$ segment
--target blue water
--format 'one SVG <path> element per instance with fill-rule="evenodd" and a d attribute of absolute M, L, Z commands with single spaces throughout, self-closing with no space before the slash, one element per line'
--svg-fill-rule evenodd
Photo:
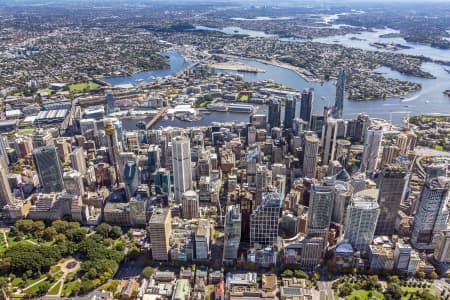
<path fill-rule="evenodd" d="M 416 82 L 422 84 L 422 89 L 415 93 L 405 96 L 404 99 L 394 98 L 365 101 L 344 101 L 344 118 L 353 118 L 363 112 L 375 117 L 389 119 L 398 124 L 405 115 L 433 114 L 450 114 L 450 98 L 442 93 L 445 89 L 450 89 L 450 74 L 446 72 L 444 66 L 433 63 L 423 63 L 422 69 L 434 75 L 437 79 L 426 79 L 404 75 L 383 66 L 377 70 L 386 77 Z M 247 82 L 254 82 L 260 80 L 270 80 L 282 84 L 300 91 L 312 87 L 315 91 L 315 100 L 313 109 L 315 113 L 322 113 L 324 105 L 332 105 L 335 97 L 335 88 L 334 83 L 330 81 L 322 84 L 316 83 L 309 83 L 293 71 L 272 65 L 246 59 L 236 59 L 240 62 L 263 69 L 266 73 L 251 73 L 223 70 L 218 72 L 238 74 L 242 75 Z M 375 41 L 400 43 L 412 47 L 411 49 L 404 49 L 395 52 L 414 55 L 422 55 L 433 59 L 450 60 L 450 51 L 432 48 L 427 46 L 407 43 L 402 38 L 380 38 L 380 34 L 391 33 L 393 29 L 385 29 L 372 32 L 365 32 L 361 34 L 330 37 L 313 40 L 328 43 L 338 43 L 348 47 L 353 47 L 367 50 L 390 51 L 385 49 L 379 50 L 369 45 Z M 142 79 L 147 82 L 152 81 L 151 76 L 157 77 L 175 74 L 185 68 L 187 64 L 181 55 L 175 51 L 170 51 L 165 54 L 169 56 L 170 69 L 143 72 L 130 76 L 109 78 L 104 80 L 112 84 L 135 83 L 136 79 Z M 155 126 L 179 126 L 183 127 L 192 126 L 203 126 L 208 125 L 212 122 L 222 122 L 233 121 L 237 122 L 248 121 L 248 114 L 221 112 L 214 112 L 210 114 L 203 114 L 203 119 L 195 122 L 186 122 L 178 120 L 162 120 Z M 229 27 L 219 31 L 230 34 L 236 34 L 236 30 L 241 34 L 246 34 L 253 36 L 274 38 L 262 32 L 232 27 Z M 215 28 L 196 27 L 205 30 L 219 30 Z M 261 111 L 264 112 L 264 106 L 260 106 Z M 360 40 L 350 39 L 357 36 Z M 134 130 L 134 125 L 130 125 Z"/>
<path fill-rule="evenodd" d="M 138 80 L 142 79 L 146 82 L 151 82 L 157 77 L 162 77 L 175 74 L 179 72 L 185 68 L 188 64 L 183 57 L 178 51 L 173 50 L 165 52 L 161 54 L 170 58 L 168 62 L 169 66 L 167 69 L 146 71 L 141 72 L 134 74 L 130 76 L 121 76 L 105 78 L 103 80 L 108 83 L 112 85 L 133 84 Z"/>

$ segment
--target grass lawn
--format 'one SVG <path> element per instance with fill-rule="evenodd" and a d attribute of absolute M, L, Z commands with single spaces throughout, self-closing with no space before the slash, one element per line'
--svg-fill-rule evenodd
<path fill-rule="evenodd" d="M 249 96 L 247 95 L 241 95 L 239 99 L 240 101 L 244 102 L 248 102 L 249 100 Z"/>
<path fill-rule="evenodd" d="M 371 292 L 372 292 L 372 296 L 374 296 L 380 299 L 384 299 L 384 298 L 383 294 L 377 291 L 372 291 L 360 290 L 356 290 L 358 291 L 351 292 L 353 293 L 346 297 L 346 300 L 351 300 L 358 299 L 355 297 L 359 297 L 359 299 L 364 300 L 370 300 L 373 298 L 369 298 L 368 295 Z"/>
<path fill-rule="evenodd" d="M 24 281 L 22 279 L 21 277 L 16 277 L 11 283 L 11 284 L 13 287 L 17 286 Z"/>
<path fill-rule="evenodd" d="M 80 93 L 87 89 L 88 90 L 90 90 L 98 88 L 100 85 L 92 81 L 88 81 L 90 82 L 85 82 L 74 84 L 72 84 L 68 86 L 70 94 L 71 93 Z"/>
<path fill-rule="evenodd" d="M 22 136 L 26 135 L 30 135 L 34 133 L 34 128 L 27 128 L 22 130 L 21 130 L 17 132 L 17 135 Z"/>
<path fill-rule="evenodd" d="M 52 90 L 48 88 L 39 90 L 38 91 L 37 93 L 41 94 L 44 93 L 48 93 L 46 94 L 51 95 L 53 91 L 54 90 Z"/>
<path fill-rule="evenodd" d="M 58 283 L 51 288 L 48 292 L 49 295 L 57 295 L 59 292 L 62 282 L 60 280 Z"/>
<path fill-rule="evenodd" d="M 41 282 L 40 283 L 35 285 L 28 289 L 26 290 L 32 293 L 36 293 L 41 285 L 43 285 L 49 281 L 45 280 Z"/>

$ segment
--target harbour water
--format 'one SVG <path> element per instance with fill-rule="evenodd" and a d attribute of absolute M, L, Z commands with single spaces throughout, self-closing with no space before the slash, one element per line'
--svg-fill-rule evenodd
<path fill-rule="evenodd" d="M 152 82 L 156 77 L 162 77 L 175 74 L 184 69 L 188 64 L 181 54 L 175 50 L 165 52 L 161 54 L 169 58 L 168 63 L 169 67 L 165 69 L 145 71 L 134 74 L 130 76 L 121 76 L 105 78 L 103 80 L 108 83 L 112 85 L 134 84 L 140 81 L 148 82 Z"/>
<path fill-rule="evenodd" d="M 436 63 L 423 63 L 422 69 L 434 75 L 436 79 L 425 79 L 405 75 L 385 67 L 380 67 L 377 71 L 388 77 L 420 83 L 423 88 L 419 91 L 408 95 L 402 99 L 398 97 L 385 99 L 378 99 L 367 101 L 354 101 L 344 100 L 344 118 L 353 118 L 363 111 L 371 116 L 389 119 L 398 124 L 404 116 L 424 114 L 450 114 L 450 98 L 442 93 L 445 89 L 450 89 L 450 75 L 445 68 L 450 68 Z M 239 62 L 259 68 L 264 69 L 265 73 L 250 73 L 225 70 L 217 70 L 217 72 L 239 74 L 247 81 L 252 82 L 260 80 L 270 80 L 282 84 L 300 91 L 306 88 L 314 88 L 315 95 L 314 112 L 319 113 L 323 110 L 323 105 L 330 105 L 334 102 L 335 92 L 335 84 L 331 81 L 321 83 L 309 83 L 292 70 L 253 60 L 243 59 L 237 59 Z M 394 52 L 415 55 L 420 55 L 438 60 L 450 61 L 450 50 L 438 49 L 423 45 L 408 43 L 401 38 L 384 38 L 379 36 L 390 33 L 398 33 L 392 29 L 381 29 L 373 31 L 367 31 L 360 34 L 352 34 L 313 39 L 314 41 L 331 44 L 336 43 L 351 47 L 375 51 L 394 51 L 387 49 L 378 49 L 370 45 L 375 42 L 389 43 L 393 42 L 411 47 L 408 49 L 402 49 Z M 105 80 L 113 84 L 134 83 L 136 79 L 142 78 L 146 81 L 151 81 L 150 76 L 164 76 L 177 73 L 187 65 L 182 56 L 176 51 L 168 52 L 171 68 L 164 70 L 138 73 L 132 76 L 111 78 Z M 210 114 L 202 114 L 203 119 L 193 122 L 186 122 L 178 120 L 161 120 L 155 126 L 201 126 L 216 122 L 234 121 L 239 122 L 248 120 L 248 114 L 224 112 L 214 112 Z M 242 34 L 261 37 L 274 37 L 263 32 L 230 27 L 219 30 L 228 34 L 236 34 L 236 30 Z M 209 30 L 217 30 L 219 29 L 206 27 L 198 29 Z M 260 109 L 264 114 L 264 105 Z"/>

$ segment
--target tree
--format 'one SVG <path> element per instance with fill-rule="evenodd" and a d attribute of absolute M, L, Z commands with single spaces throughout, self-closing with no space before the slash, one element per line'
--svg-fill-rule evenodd
<path fill-rule="evenodd" d="M 111 235 L 109 235 L 112 239 L 116 239 L 122 236 L 123 235 L 123 231 L 122 231 L 121 227 L 117 226 L 113 226 L 111 229 L 110 233 L 109 234 Z"/>
<path fill-rule="evenodd" d="M 287 269 L 283 271 L 281 275 L 283 277 L 293 277 L 294 274 L 292 270 L 288 269 Z"/>
<path fill-rule="evenodd" d="M 83 228 L 73 228 L 75 229 L 71 229 L 67 230 L 66 234 L 67 239 L 76 243 L 79 243 L 85 238 L 86 234 L 86 230 Z"/>
<path fill-rule="evenodd" d="M 132 245 L 130 252 L 128 253 L 128 257 L 132 260 L 137 260 L 137 258 L 138 258 L 140 254 L 140 250 L 136 245 Z"/>
<path fill-rule="evenodd" d="M 314 272 L 312 275 L 312 276 L 315 281 L 318 281 L 320 278 L 320 274 L 318 272 Z"/>
<path fill-rule="evenodd" d="M 295 277 L 298 278 L 306 279 L 308 278 L 308 274 L 305 272 L 301 270 L 295 270 L 294 273 Z"/>
<path fill-rule="evenodd" d="M 399 277 L 394 275 L 395 276 L 388 276 L 387 280 L 389 283 L 393 283 L 400 284 L 400 280 Z"/>
<path fill-rule="evenodd" d="M 97 278 L 97 270 L 94 268 L 90 268 L 86 275 L 88 279 L 94 280 L 93 279 Z"/>
<path fill-rule="evenodd" d="M 152 276 L 154 272 L 153 268 L 148 266 L 144 268 L 141 274 L 144 278 L 148 279 Z"/>
<path fill-rule="evenodd" d="M 425 272 L 421 271 L 417 272 L 417 277 L 420 279 L 424 279 L 425 277 Z"/>
<path fill-rule="evenodd" d="M 102 223 L 96 227 L 96 233 L 105 238 L 109 237 L 109 235 L 112 229 L 111 225 L 110 225 L 106 223 Z"/>
<path fill-rule="evenodd" d="M 389 283 L 386 290 L 385 289 L 384 295 L 386 300 L 394 300 L 401 299 L 401 298 L 403 294 L 401 288 L 398 284 L 394 283 Z"/>
<path fill-rule="evenodd" d="M 52 241 L 55 237 L 57 234 L 57 232 L 54 227 L 47 227 L 43 232 L 42 238 L 47 241 Z"/>

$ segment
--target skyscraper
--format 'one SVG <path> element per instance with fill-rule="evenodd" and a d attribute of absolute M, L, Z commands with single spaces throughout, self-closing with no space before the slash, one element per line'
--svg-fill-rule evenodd
<path fill-rule="evenodd" d="M 439 233 L 439 238 L 434 253 L 434 257 L 438 262 L 449 263 L 450 263 L 450 228 L 445 228 L 447 229 L 443 230 Z"/>
<path fill-rule="evenodd" d="M 250 243 L 251 247 L 260 246 L 264 247 L 268 246 L 272 246 L 277 243 L 279 223 L 282 201 L 278 193 L 274 192 L 268 192 L 263 194 L 262 202 L 253 212 L 250 217 Z"/>
<path fill-rule="evenodd" d="M 327 241 L 328 232 L 331 221 L 333 205 L 334 189 L 330 186 L 321 186 L 314 184 L 311 188 L 310 194 L 310 198 L 308 214 L 308 220 L 307 235 L 310 237 L 320 237 Z"/>
<path fill-rule="evenodd" d="M 296 98 L 292 96 L 288 96 L 285 103 L 284 125 L 284 129 L 292 129 L 293 127 L 293 121 L 295 117 L 296 102 Z"/>
<path fill-rule="evenodd" d="M 310 128 L 311 126 L 311 120 L 312 114 L 313 102 L 314 96 L 313 89 L 308 89 L 310 90 L 304 90 L 302 93 L 301 97 L 300 118 L 307 123 L 307 127 Z"/>
<path fill-rule="evenodd" d="M 448 208 L 447 206 L 450 199 L 449 189 L 450 179 L 446 177 L 438 177 L 427 181 L 423 187 L 420 198 L 419 206 L 415 215 L 411 241 L 412 245 L 419 250 L 431 250 L 435 248 L 438 241 L 440 232 L 447 228 L 447 221 L 449 214 Z"/>
<path fill-rule="evenodd" d="M 86 161 L 84 155 L 84 151 L 82 147 L 77 147 L 79 148 L 75 148 L 70 155 L 71 164 L 73 169 L 78 171 L 82 174 L 86 174 L 87 169 L 86 165 Z"/>
<path fill-rule="evenodd" d="M 115 100 L 113 94 L 111 90 L 107 90 L 105 91 L 106 105 L 106 113 L 109 114 L 113 113 L 115 110 Z"/>
<path fill-rule="evenodd" d="M 160 163 L 160 157 L 161 153 L 159 145 L 150 145 L 148 149 L 148 169 L 151 174 L 161 167 Z"/>
<path fill-rule="evenodd" d="M 174 189 L 174 193 L 175 201 L 179 203 L 181 199 L 183 193 L 193 188 L 192 179 L 191 161 L 190 144 L 190 139 L 183 136 L 179 136 L 172 139 L 172 161 L 173 169 Z"/>
<path fill-rule="evenodd" d="M 159 261 L 169 261 L 168 252 L 170 248 L 170 243 L 169 245 L 171 230 L 172 232 L 171 218 L 171 214 L 169 209 L 165 208 L 155 208 L 150 219 L 148 226 L 148 231 L 150 238 L 152 246 L 152 256 L 154 260 Z"/>
<path fill-rule="evenodd" d="M 10 204 L 14 202 L 14 197 L 12 193 L 11 192 L 11 188 L 8 179 L 8 168 L 3 156 L 0 155 L 0 208 L 8 204 Z"/>
<path fill-rule="evenodd" d="M 171 198 L 171 186 L 170 173 L 167 169 L 163 168 L 160 168 L 155 172 L 153 182 L 154 180 L 155 189 L 155 193 L 160 195 L 165 194 L 170 198 Z"/>
<path fill-rule="evenodd" d="M 188 219 L 198 218 L 199 216 L 199 196 L 195 191 L 191 190 L 190 190 L 183 193 L 181 202 L 182 206 L 181 205 L 182 214 L 183 218 Z"/>
<path fill-rule="evenodd" d="M 224 234 L 223 263 L 229 263 L 233 264 L 237 258 L 238 252 L 241 236 L 241 216 L 240 209 L 239 205 L 232 205 L 227 207 L 225 217 Z"/>
<path fill-rule="evenodd" d="M 268 108 L 268 124 L 270 129 L 281 126 L 280 120 L 281 110 L 281 104 L 279 100 L 275 98 L 269 101 Z"/>
<path fill-rule="evenodd" d="M 320 144 L 320 142 L 316 135 L 309 135 L 305 137 L 305 143 L 304 147 L 305 147 L 304 153 L 303 164 L 303 173 L 305 177 L 314 178 L 315 178 L 316 173 L 317 161 L 317 156 Z"/>
<path fill-rule="evenodd" d="M 369 127 L 366 131 L 364 142 L 364 146 L 360 168 L 361 172 L 365 172 L 372 173 L 376 170 L 382 141 L 383 133 L 383 129 L 380 127 Z"/>
<path fill-rule="evenodd" d="M 378 189 L 369 189 L 357 193 L 353 196 L 349 206 L 348 205 L 345 226 L 345 231 L 344 238 L 349 241 L 356 250 L 364 252 L 367 251 L 368 247 L 372 242 L 374 235 L 378 217 L 380 213 L 380 208 L 377 201 L 378 195 Z"/>
<path fill-rule="evenodd" d="M 404 167 L 397 165 L 386 165 L 380 175 L 379 192 L 378 202 L 380 206 L 380 215 L 377 224 L 375 234 L 378 235 L 392 235 L 394 232 L 395 223 L 400 204 L 405 194 L 408 183 L 408 175 Z"/>
<path fill-rule="evenodd" d="M 8 138 L 5 136 L 0 136 L 0 156 L 2 156 L 3 157 L 5 161 L 7 166 L 8 166 L 10 162 L 9 161 L 7 151 L 9 149 L 9 145 Z"/>
<path fill-rule="evenodd" d="M 343 107 L 345 92 L 345 80 L 346 74 L 345 70 L 341 70 L 339 73 L 337 82 L 336 87 L 336 94 L 335 103 L 333 107 L 332 114 L 334 118 L 341 119 L 343 115 Z"/>
<path fill-rule="evenodd" d="M 71 171 L 64 172 L 63 176 L 64 186 L 66 191 L 71 194 L 74 195 L 80 196 L 84 194 L 84 188 L 82 174 L 76 170 L 69 170 Z"/>
<path fill-rule="evenodd" d="M 135 195 L 139 182 L 139 176 L 138 167 L 135 161 L 131 160 L 130 160 L 125 163 L 124 169 L 123 180 L 125 184 L 125 189 L 126 195 L 128 200 Z"/>
<path fill-rule="evenodd" d="M 114 166 L 116 182 L 115 181 L 117 187 L 119 184 L 119 180 L 120 176 L 118 160 L 119 146 L 119 142 L 117 136 L 117 132 L 112 119 L 106 119 L 105 124 L 105 132 L 108 137 L 107 141 L 108 147 L 108 152 L 110 164 Z"/>
<path fill-rule="evenodd" d="M 323 166 L 328 164 L 330 160 L 334 160 L 338 128 L 336 120 L 332 118 L 328 118 L 322 129 L 322 141 L 323 153 L 322 162 Z"/>
<path fill-rule="evenodd" d="M 60 161 L 55 146 L 45 146 L 44 147 L 40 147 L 33 150 L 33 158 L 38 174 L 41 186 L 43 187 L 44 192 L 48 193 L 53 192 L 61 192 L 64 187 Z"/>

